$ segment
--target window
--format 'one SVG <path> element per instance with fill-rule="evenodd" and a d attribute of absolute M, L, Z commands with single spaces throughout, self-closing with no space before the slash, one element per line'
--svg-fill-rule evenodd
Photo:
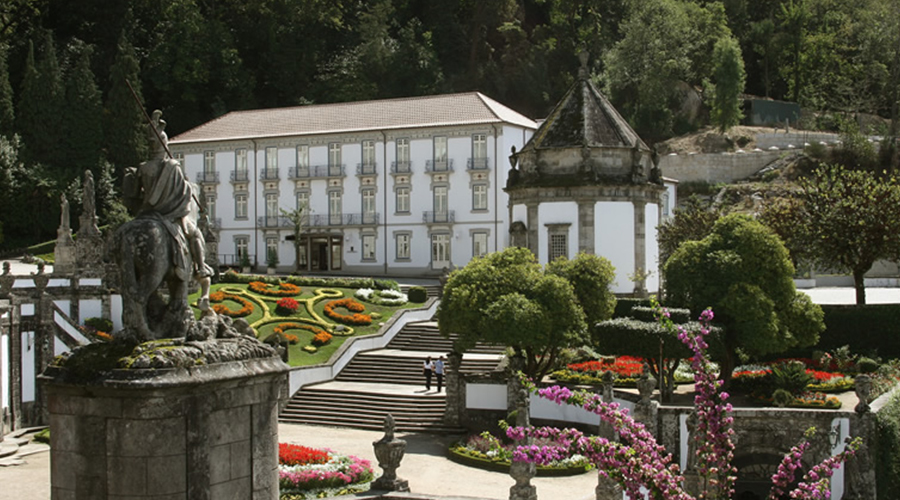
<path fill-rule="evenodd" d="M 341 191 L 329 191 L 328 195 L 329 197 L 329 225 L 340 225 L 342 221 L 342 208 Z"/>
<path fill-rule="evenodd" d="M 397 172 L 409 172 L 410 162 L 410 148 L 409 139 L 404 138 L 396 139 L 396 156 Z"/>
<path fill-rule="evenodd" d="M 241 256 L 246 255 L 249 257 L 249 247 L 248 242 L 249 238 L 245 236 L 235 237 L 235 253 L 236 261 L 239 262 Z"/>
<path fill-rule="evenodd" d="M 277 149 L 276 147 L 267 147 L 265 151 L 266 157 L 266 169 L 276 170 L 278 166 Z"/>
<path fill-rule="evenodd" d="M 248 158 L 246 149 L 237 149 L 235 152 L 235 164 L 234 181 L 246 181 L 248 178 Z"/>
<path fill-rule="evenodd" d="M 375 189 L 364 189 L 362 192 L 362 216 L 364 224 L 370 224 L 375 222 Z"/>
<path fill-rule="evenodd" d="M 375 142 L 371 140 L 362 141 L 362 164 L 369 166 L 374 166 L 376 162 Z"/>
<path fill-rule="evenodd" d="M 300 243 L 297 249 L 298 255 L 297 254 L 298 262 L 298 267 L 301 269 L 307 269 L 307 244 L 305 239 L 300 241 Z"/>
<path fill-rule="evenodd" d="M 248 216 L 248 198 L 247 194 L 235 194 L 235 219 L 246 219 Z"/>
<path fill-rule="evenodd" d="M 403 187 L 397 187 L 395 192 L 396 200 L 396 213 L 410 213 L 410 187 Z"/>
<path fill-rule="evenodd" d="M 181 164 L 182 170 L 184 167 L 184 154 L 179 152 L 175 152 L 174 154 L 173 152 L 173 159 L 174 159 L 179 162 L 180 166 Z"/>
<path fill-rule="evenodd" d="M 296 147 L 297 159 L 297 166 L 300 168 L 309 168 L 309 149 L 308 145 L 301 145 Z"/>
<path fill-rule="evenodd" d="M 434 222 L 446 222 L 448 217 L 448 186 L 434 186 L 433 196 Z"/>
<path fill-rule="evenodd" d="M 206 213 L 212 223 L 216 217 L 216 199 L 215 195 L 206 195 L 205 198 Z"/>
<path fill-rule="evenodd" d="M 396 259 L 401 260 L 406 260 L 410 259 L 410 245 L 411 235 L 408 233 L 400 233 L 396 235 Z"/>
<path fill-rule="evenodd" d="M 298 209 L 303 208 L 303 214 L 309 213 L 309 191 L 296 191 L 296 208 Z"/>
<path fill-rule="evenodd" d="M 371 261 L 376 259 L 375 251 L 375 234 L 362 234 L 362 260 Z"/>
<path fill-rule="evenodd" d="M 478 257 L 486 255 L 488 252 L 488 233 L 484 232 L 476 232 L 472 234 L 473 242 L 473 257 Z"/>
<path fill-rule="evenodd" d="M 447 152 L 447 137 L 443 136 L 438 136 L 433 139 L 435 170 L 446 169 L 447 159 L 448 159 Z"/>
<path fill-rule="evenodd" d="M 445 233 L 432 235 L 432 268 L 439 268 L 448 267 L 450 262 L 450 235 Z"/>
<path fill-rule="evenodd" d="M 328 147 L 329 148 L 328 165 L 332 167 L 340 166 L 342 162 L 341 153 L 341 143 L 330 143 Z"/>
<path fill-rule="evenodd" d="M 472 137 L 472 154 L 471 169 L 488 169 L 487 152 L 487 143 L 485 134 L 474 134 Z"/>
<path fill-rule="evenodd" d="M 267 264 L 271 262 L 271 258 L 274 254 L 276 261 L 278 257 L 278 237 L 268 237 L 266 240 L 266 260 Z"/>
<path fill-rule="evenodd" d="M 203 170 L 204 174 L 213 174 L 215 171 L 215 155 L 213 151 L 204 151 L 204 166 Z"/>
<path fill-rule="evenodd" d="M 486 211 L 488 208 L 488 201 L 487 184 L 474 184 L 473 187 L 473 204 L 472 209 L 478 211 Z"/>
<path fill-rule="evenodd" d="M 278 193 L 267 193 L 265 196 L 266 199 L 265 212 L 266 219 L 265 224 L 266 227 L 274 227 L 278 225 Z"/>
<path fill-rule="evenodd" d="M 552 261 L 560 257 L 568 257 L 567 248 L 567 233 L 555 233 L 551 232 L 549 235 L 549 260 Z"/>

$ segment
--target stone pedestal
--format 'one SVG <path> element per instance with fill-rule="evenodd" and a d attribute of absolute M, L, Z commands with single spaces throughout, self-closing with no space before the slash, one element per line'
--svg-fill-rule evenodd
<path fill-rule="evenodd" d="M 104 498 L 217 500 L 222 499 L 256 499 L 277 500 L 279 496 L 277 422 L 279 404 L 286 396 L 288 368 L 276 356 L 183 368 L 127 370 L 114 370 L 83 384 L 73 383 L 68 369 L 50 367 L 42 377 L 48 400 L 51 434 L 51 483 L 53 500 L 74 500 Z"/>

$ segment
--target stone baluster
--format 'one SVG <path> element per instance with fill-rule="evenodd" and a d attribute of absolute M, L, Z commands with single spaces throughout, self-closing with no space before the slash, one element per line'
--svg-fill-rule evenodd
<path fill-rule="evenodd" d="M 379 478 L 372 483 L 372 489 L 389 491 L 409 492 L 408 480 L 398 478 L 396 472 L 403 458 L 407 444 L 405 440 L 396 438 L 394 434 L 395 424 L 393 416 L 389 413 L 385 419 L 384 426 L 385 434 L 382 439 L 373 443 L 375 454 L 383 473 Z"/>
<path fill-rule="evenodd" d="M 855 391 L 859 401 L 854 410 L 859 414 L 870 412 L 869 399 L 872 387 L 872 383 L 871 379 L 868 375 L 862 374 L 854 378 Z"/>
<path fill-rule="evenodd" d="M 635 405 L 634 416 L 635 420 L 644 424 L 648 431 L 655 436 L 657 435 L 658 423 L 658 402 L 650 400 L 653 392 L 657 385 L 657 381 L 650 373 L 650 369 L 648 364 L 644 362 L 643 371 L 637 382 L 637 386 L 640 396 L 639 402 Z"/>
<path fill-rule="evenodd" d="M 598 473 L 598 483 L 595 489 L 595 496 L 596 500 L 618 500 L 622 498 L 622 491 L 620 486 L 613 480 L 603 473 Z M 614 402 L 614 393 L 613 388 L 617 375 L 608 369 L 603 374 L 601 378 L 602 382 L 602 400 L 607 403 Z M 611 441 L 616 439 L 615 430 L 610 424 L 601 421 L 598 429 L 599 435 Z"/>
<path fill-rule="evenodd" d="M 456 427 L 460 427 L 461 417 L 464 410 L 465 394 L 465 384 L 460 373 L 462 358 L 462 354 L 453 350 L 448 356 L 445 385 L 446 385 L 446 404 L 444 416 L 444 423 L 449 426 Z"/>
<path fill-rule="evenodd" d="M 531 462 L 522 462 L 512 461 L 509 474 L 517 483 L 510 488 L 509 500 L 537 500 L 536 487 L 529 482 L 536 474 L 536 465 Z M 515 385 L 517 398 L 516 413 L 516 425 L 520 427 L 527 427 L 530 425 L 529 406 L 529 394 L 527 390 L 521 387 L 518 378 L 514 377 L 510 379 L 510 385 Z M 527 437 L 522 445 L 531 445 L 533 441 L 531 437 Z"/>

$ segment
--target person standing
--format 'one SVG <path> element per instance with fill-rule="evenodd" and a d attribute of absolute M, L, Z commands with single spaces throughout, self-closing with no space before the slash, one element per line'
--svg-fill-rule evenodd
<path fill-rule="evenodd" d="M 426 358 L 423 364 L 423 373 L 425 377 L 426 383 L 426 390 L 430 390 L 431 386 L 432 374 L 434 370 L 434 364 L 430 356 Z"/>
<path fill-rule="evenodd" d="M 434 372 L 436 376 L 437 380 L 437 392 L 442 392 L 442 383 L 444 372 L 444 356 L 440 356 L 434 364 Z"/>

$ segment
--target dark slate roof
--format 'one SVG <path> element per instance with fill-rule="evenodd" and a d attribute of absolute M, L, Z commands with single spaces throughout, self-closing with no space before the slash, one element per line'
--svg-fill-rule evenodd
<path fill-rule="evenodd" d="M 637 146 L 641 149 L 650 150 L 607 99 L 586 76 L 582 75 L 576 81 L 535 133 L 524 149 L 579 148 L 586 146 L 593 148 L 613 147 L 618 148 L 633 148 Z"/>

